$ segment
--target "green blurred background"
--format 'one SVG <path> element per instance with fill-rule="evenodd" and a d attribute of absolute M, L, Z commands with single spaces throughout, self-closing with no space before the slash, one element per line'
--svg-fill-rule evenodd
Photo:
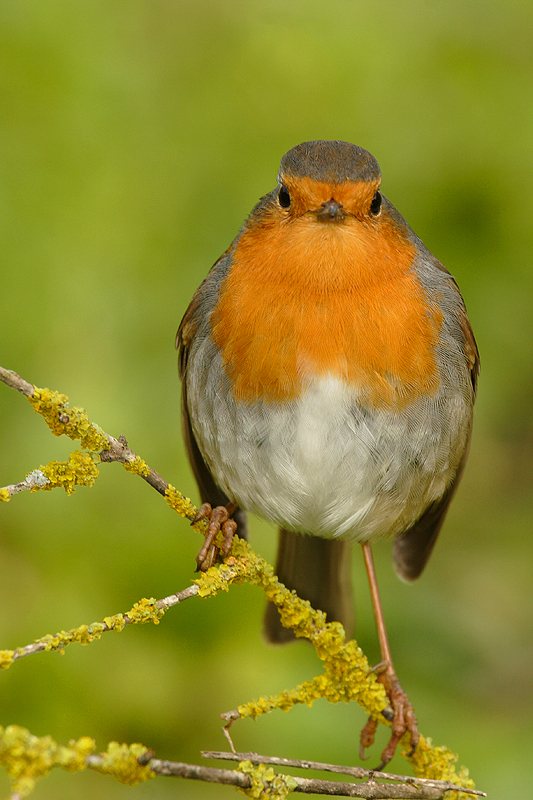
<path fill-rule="evenodd" d="M 483 357 L 475 432 L 468 469 L 429 567 L 416 585 L 404 586 L 393 576 L 388 543 L 375 547 L 396 670 L 417 709 L 422 732 L 452 749 L 491 798 L 529 798 L 533 672 L 532 536 L 533 506 L 532 244 L 533 8 L 529 2 L 425 2 L 230 0 L 71 2 L 64 0 L 4 0 L 0 6 L 0 219 L 2 246 L 0 322 L 0 362 L 32 382 L 64 392 L 108 432 L 127 435 L 130 445 L 169 480 L 197 499 L 181 445 L 174 332 L 193 292 L 260 196 L 274 187 L 280 155 L 297 143 L 312 138 L 341 138 L 373 151 L 382 166 L 384 191 L 456 277 L 462 289 Z M 302 643 L 283 649 L 268 648 L 261 639 L 262 594 L 249 587 L 236 587 L 230 594 L 208 601 L 192 600 L 168 613 L 160 625 L 132 628 L 87 647 L 25 659 L 1 676 L 1 725 L 16 723 L 63 741 L 91 734 L 102 749 L 111 739 L 149 744 L 160 757 L 200 763 L 199 749 L 225 749 L 219 714 L 253 697 L 291 687 L 322 669 L 311 649 Z M 178 520 L 154 491 L 116 465 L 107 465 L 93 490 L 20 495 L 0 509 L 0 648 L 22 645 L 39 636 L 126 610 L 141 596 L 164 596 L 189 585 L 199 540 L 186 523 Z M 353 763 L 364 715 L 358 707 L 317 704 L 234 726 L 236 748 L 289 757 Z M 75 449 L 71 442 L 54 439 L 23 398 L 0 384 L 0 486 L 23 479 L 26 472 Z M 124 798 L 131 790 L 96 774 L 67 775 L 57 771 L 39 786 L 36 798 Z M 224 798 L 234 789 L 160 778 L 135 789 L 135 798 Z M 372 661 L 379 657 L 360 553 L 354 560 L 359 640 Z M 269 560 L 274 556 L 274 532 L 254 521 L 252 543 Z M 387 736 L 383 729 L 369 764 L 375 764 Z M 390 767 L 402 773 L 408 765 L 398 756 Z M 2 774 L 0 794 L 9 790 Z"/>

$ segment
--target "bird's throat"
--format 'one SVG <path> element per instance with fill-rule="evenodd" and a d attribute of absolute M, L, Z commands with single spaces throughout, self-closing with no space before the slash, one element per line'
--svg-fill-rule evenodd
<path fill-rule="evenodd" d="M 413 244 L 386 221 L 376 227 L 352 218 L 341 224 L 323 224 L 307 216 L 283 224 L 274 218 L 244 231 L 234 250 L 232 266 L 222 285 L 220 298 L 212 313 L 213 336 L 234 387 L 235 398 L 241 401 L 288 401 L 297 398 L 312 380 L 329 374 L 354 386 L 368 405 L 401 409 L 422 394 L 435 394 L 440 382 L 434 350 L 443 316 L 439 308 L 429 303 L 417 277 L 414 262 L 416 252 Z"/>

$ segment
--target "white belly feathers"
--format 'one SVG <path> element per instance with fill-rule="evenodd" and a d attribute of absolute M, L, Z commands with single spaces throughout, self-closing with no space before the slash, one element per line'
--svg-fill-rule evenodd
<path fill-rule="evenodd" d="M 366 409 L 359 404 L 356 390 L 339 379 L 329 376 L 315 378 L 298 399 L 275 405 L 261 402 L 236 404 L 229 388 L 219 354 L 207 338 L 190 352 L 190 358 L 198 359 L 199 369 L 188 369 L 187 388 L 192 427 L 200 449 L 218 485 L 241 507 L 285 528 L 328 538 L 340 537 L 363 541 L 396 535 L 415 522 L 430 503 L 440 498 L 453 478 L 465 444 L 465 401 L 459 388 L 453 395 L 438 392 L 435 397 L 423 397 L 402 411 Z M 199 420 L 216 420 L 200 425 Z"/>

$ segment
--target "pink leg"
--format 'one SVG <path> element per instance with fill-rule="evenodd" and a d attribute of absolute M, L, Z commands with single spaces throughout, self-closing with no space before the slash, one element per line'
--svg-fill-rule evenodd
<path fill-rule="evenodd" d="M 378 679 L 383 683 L 392 706 L 392 734 L 388 744 L 382 754 L 382 761 L 377 769 L 382 769 L 392 758 L 400 740 L 407 731 L 410 735 L 411 747 L 411 754 L 415 751 L 419 738 L 416 715 L 413 707 L 398 680 L 393 664 L 384 619 L 370 544 L 366 543 L 362 547 L 371 594 L 381 653 L 382 661 L 378 667 L 379 672 Z M 372 744 L 377 726 L 376 720 L 370 718 L 361 734 L 361 742 L 360 753 L 364 754 L 364 749 Z"/>

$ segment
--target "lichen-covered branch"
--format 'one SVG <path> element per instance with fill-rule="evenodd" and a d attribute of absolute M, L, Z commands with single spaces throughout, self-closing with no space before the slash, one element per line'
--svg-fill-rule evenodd
<path fill-rule="evenodd" d="M 13 496 L 23 491 L 30 491 L 44 488 L 47 483 L 49 483 L 49 479 L 45 474 L 43 469 L 36 469 L 29 473 L 24 480 L 17 483 L 9 485 L 0 489 L 0 500 L 7 501 Z"/>
<path fill-rule="evenodd" d="M 73 773 L 89 769 L 115 777 L 119 782 L 133 787 L 157 776 L 179 777 L 237 786 L 252 798 L 269 797 L 273 800 L 284 800 L 290 792 L 391 800 L 440 800 L 453 786 L 441 782 L 421 781 L 400 776 L 389 776 L 395 783 L 380 782 L 385 775 L 363 770 L 363 775 L 351 776 L 364 779 L 362 783 L 343 783 L 276 774 L 271 766 L 287 760 L 247 754 L 242 758 L 235 756 L 238 766 L 236 770 L 223 769 L 158 759 L 150 749 L 138 743 L 128 745 L 111 742 L 104 753 L 95 754 L 96 744 L 92 738 L 85 736 L 64 746 L 57 743 L 50 736 L 38 737 L 18 725 L 0 729 L 0 766 L 4 767 L 12 783 L 12 798 L 28 796 L 39 781 L 57 767 Z M 285 765 L 316 768 L 311 762 L 293 762 Z M 231 754 L 212 754 L 217 757 Z M 480 796 L 484 793 L 471 792 Z"/>
<path fill-rule="evenodd" d="M 198 594 L 200 588 L 194 584 L 182 591 L 157 601 L 153 598 L 140 600 L 129 612 L 106 617 L 103 621 L 77 627 L 68 631 L 62 631 L 55 634 L 47 634 L 31 644 L 11 650 L 0 650 L 0 669 L 8 669 L 17 659 L 45 651 L 56 651 L 63 654 L 66 647 L 73 643 L 88 644 L 100 638 L 102 634 L 113 630 L 119 632 L 127 625 L 151 622 L 158 624 L 165 611 L 171 607 L 185 600 Z"/>
<path fill-rule="evenodd" d="M 418 787 L 417 791 L 424 790 L 436 790 L 441 795 L 448 791 L 456 791 L 458 787 L 448 781 L 427 779 L 417 777 L 396 775 L 391 773 L 351 766 L 339 765 L 308 760 L 263 756 L 256 753 L 243 753 L 212 751 L 202 751 L 202 756 L 211 759 L 229 760 L 238 762 L 249 761 L 253 764 L 263 764 L 285 768 L 294 768 L 342 774 L 355 779 L 370 781 L 390 781 L 402 783 L 414 787 Z M 484 792 L 470 788 L 468 795 L 486 796 Z"/>
<path fill-rule="evenodd" d="M 34 392 L 34 386 L 22 378 L 15 372 L 13 370 L 9 370 L 0 366 L 0 380 L 8 386 L 18 391 L 27 397 L 32 397 Z"/>
<path fill-rule="evenodd" d="M 0 367 L 0 381 L 26 396 L 36 412 L 40 414 L 54 435 L 58 436 L 65 435 L 74 441 L 80 440 L 81 446 L 87 453 L 73 452 L 68 461 L 62 462 L 53 461 L 28 474 L 23 481 L 0 488 L 0 501 L 7 501 L 13 496 L 25 490 L 34 491 L 62 487 L 71 495 L 77 486 L 92 486 L 99 473 L 96 464 L 116 461 L 123 464 L 128 471 L 139 475 L 162 495 L 170 506 L 182 516 L 192 521 L 196 512 L 191 502 L 167 482 L 128 446 L 125 437 L 121 435 L 118 439 L 103 431 L 99 425 L 91 422 L 83 408 L 70 406 L 67 395 L 44 388 L 39 388 L 26 381 L 13 371 Z M 202 531 L 205 523 L 198 523 L 197 529 Z"/>
<path fill-rule="evenodd" d="M 14 650 L 0 651 L 0 666 L 7 667 L 17 659 L 35 652 L 50 650 L 62 651 L 71 642 L 88 643 L 110 630 L 120 630 L 127 624 L 151 621 L 157 623 L 166 609 L 189 596 L 211 597 L 221 590 L 228 591 L 231 584 L 248 582 L 259 586 L 279 609 L 282 623 L 300 637 L 310 640 L 325 668 L 322 674 L 287 691 L 246 703 L 222 716 L 230 726 L 236 719 L 250 716 L 254 718 L 275 709 L 288 710 L 297 703 L 311 704 L 323 696 L 331 702 L 356 700 L 373 718 L 388 724 L 383 714 L 387 706 L 387 699 L 383 685 L 378 681 L 367 660 L 355 641 L 346 642 L 343 627 L 338 623 L 326 623 L 325 616 L 285 588 L 275 577 L 272 567 L 250 549 L 247 543 L 235 537 L 232 553 L 222 564 L 212 567 L 200 576 L 189 589 L 160 601 L 142 600 L 128 613 L 106 618 L 102 622 L 43 637 L 31 645 Z M 0 380 L 25 395 L 56 436 L 65 435 L 80 442 L 86 453 L 75 451 L 67 462 L 53 462 L 29 474 L 25 480 L 0 490 L 0 500 L 6 500 L 20 491 L 46 489 L 63 486 L 69 494 L 79 485 L 92 485 L 98 474 L 97 463 L 119 460 L 130 472 L 138 474 L 164 496 L 167 503 L 184 518 L 194 520 L 197 510 L 191 502 L 153 470 L 129 448 L 124 436 L 115 439 L 89 420 L 84 409 L 70 406 L 66 395 L 32 386 L 15 373 L 0 367 Z M 403 753 L 411 762 L 417 776 L 451 783 L 468 791 L 475 788 L 465 769 L 455 770 L 456 757 L 446 748 L 433 748 L 428 740 L 421 737 L 414 755 L 410 755 L 410 741 L 402 741 Z M 255 783 L 259 768 L 254 766 L 248 791 L 252 793 L 259 787 Z M 205 529 L 205 522 L 195 525 L 199 530 Z M 14 792 L 24 793 L 15 785 Z M 460 791 L 457 798 L 468 796 Z M 354 796 L 384 796 L 375 794 Z"/>
<path fill-rule="evenodd" d="M 324 612 L 314 610 L 308 602 L 300 599 L 277 580 L 272 567 L 253 551 L 245 541 L 236 538 L 231 554 L 221 565 L 211 568 L 197 580 L 200 596 L 211 596 L 221 590 L 227 591 L 230 584 L 247 582 L 261 587 L 268 598 L 277 605 L 283 624 L 293 630 L 297 637 L 307 638 L 324 664 L 324 673 L 290 690 L 246 703 L 221 716 L 231 725 L 237 719 L 249 716 L 256 718 L 275 709 L 288 710 L 294 705 L 304 703 L 310 706 L 316 699 L 325 698 L 332 703 L 356 700 L 370 715 L 389 725 L 382 713 L 387 705 L 387 697 L 383 686 L 377 679 L 365 656 L 354 640 L 346 642 L 343 626 L 336 622 L 326 624 Z M 416 776 L 447 781 L 461 788 L 473 789 L 474 785 L 466 769 L 455 770 L 456 756 L 445 747 L 434 747 L 422 735 L 414 755 L 410 753 L 411 748 L 408 734 L 401 741 L 403 755 L 412 763 Z M 467 798 L 466 794 L 458 793 L 457 798 Z"/>
<path fill-rule="evenodd" d="M 300 685 L 291 690 L 244 704 L 234 711 L 221 715 L 229 722 L 248 716 L 256 717 L 275 709 L 288 710 L 295 704 L 303 703 L 310 705 L 318 698 L 325 697 L 331 702 L 356 700 L 366 711 L 379 717 L 387 701 L 383 686 L 377 680 L 362 652 L 354 641 L 345 642 L 342 626 L 337 623 L 326 623 L 324 614 L 313 609 L 307 601 L 303 601 L 278 582 L 270 565 L 252 551 L 248 544 L 236 537 L 233 551 L 223 564 L 211 568 L 185 590 L 158 601 L 153 599 L 139 601 L 127 614 L 118 614 L 91 625 L 83 625 L 70 631 L 46 636 L 23 648 L 0 651 L 0 666 L 7 668 L 17 659 L 39 651 L 52 650 L 63 652 L 66 646 L 74 642 L 85 644 L 100 638 L 103 633 L 112 630 L 121 631 L 126 625 L 150 622 L 157 624 L 166 610 L 192 596 L 211 597 L 221 591 L 228 591 L 231 584 L 249 582 L 261 587 L 265 593 L 278 607 L 285 624 L 292 628 L 298 637 L 309 638 L 325 667 L 324 674 Z M 409 757 L 418 776 L 446 782 L 472 790 L 474 786 L 464 770 L 455 771 L 456 758 L 447 748 L 434 748 L 422 737 L 414 755 Z M 409 743 L 405 742 L 404 755 L 409 749 Z M 350 796 L 388 796 L 354 794 Z M 409 797 L 414 795 L 387 795 Z"/>
<path fill-rule="evenodd" d="M 139 764 L 139 758 L 146 754 L 147 748 L 140 744 L 121 745 L 111 741 L 105 753 L 99 756 L 99 765 L 89 765 L 87 759 L 94 751 L 96 747 L 94 740 L 88 736 L 69 742 L 68 746 L 59 745 L 50 736 L 38 737 L 20 726 L 9 726 L 4 729 L 0 727 L 0 763 L 6 771 L 12 782 L 12 791 L 24 797 L 32 792 L 38 780 L 46 776 L 53 768 L 58 767 L 70 772 L 77 772 L 85 769 L 89 766 L 107 774 L 112 774 L 120 782 L 133 786 L 156 775 L 147 766 Z"/>

